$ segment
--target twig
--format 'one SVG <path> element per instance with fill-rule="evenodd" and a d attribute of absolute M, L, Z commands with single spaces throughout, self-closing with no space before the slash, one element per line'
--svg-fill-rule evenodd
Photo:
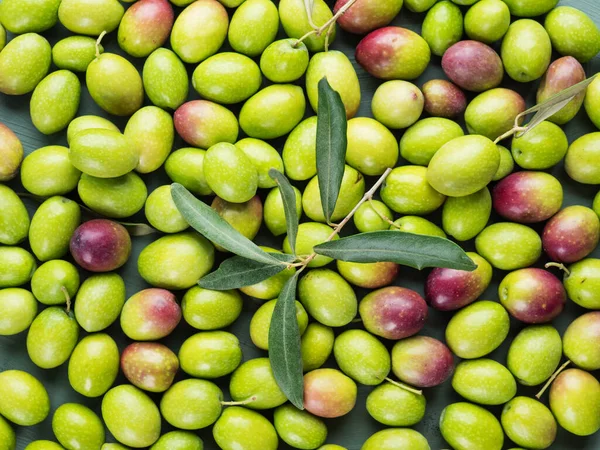
<path fill-rule="evenodd" d="M 390 383 L 409 392 L 411 392 L 417 395 L 422 395 L 422 390 L 419 390 L 411 387 L 403 383 L 399 382 L 393 380 L 386 376 L 385 380 Z"/>
<path fill-rule="evenodd" d="M 390 219 L 385 216 L 377 210 L 373 203 L 373 202 L 372 198 L 369 198 L 368 201 L 370 205 L 373 210 L 380 218 L 391 226 L 392 226 L 398 229 L 402 229 Z"/>
<path fill-rule="evenodd" d="M 68 315 L 70 313 L 71 305 L 71 299 L 67 289 L 65 286 L 61 286 L 60 289 L 63 293 L 65 297 L 66 301 L 66 306 L 67 304 L 66 311 Z"/>
<path fill-rule="evenodd" d="M 393 170 L 389 167 L 382 175 L 369 191 L 365 193 L 363 197 L 355 206 L 347 216 L 338 224 L 330 235 L 325 242 L 331 241 L 342 229 L 346 225 L 356 212 L 361 205 L 373 197 L 373 196 L 378 189 L 383 183 L 389 174 Z M 302 263 L 299 272 L 300 272 L 318 255 L 314 252 L 306 258 Z"/>
<path fill-rule="evenodd" d="M 511 130 L 510 130 L 498 137 L 494 142 L 494 144 L 497 144 L 504 139 L 509 137 L 519 132 L 526 131 L 528 127 L 521 127 L 516 124 L 515 125 Z"/>
<path fill-rule="evenodd" d="M 295 48 L 308 37 L 314 35 L 321 36 L 323 32 L 329 29 L 329 27 L 337 21 L 357 0 L 349 0 L 336 14 L 321 26 L 312 30 L 308 32 L 297 41 L 293 46 Z"/>
<path fill-rule="evenodd" d="M 99 47 L 101 42 L 103 38 L 107 33 L 106 31 L 102 31 L 97 40 L 95 46 L 95 56 L 97 59 L 100 55 Z"/>
<path fill-rule="evenodd" d="M 226 406 L 241 406 L 246 405 L 253 402 L 257 400 L 256 396 L 254 396 L 242 401 L 220 401 L 221 405 Z"/>
<path fill-rule="evenodd" d="M 538 400 L 539 399 L 556 378 L 571 362 L 572 361 L 568 360 L 565 363 L 558 368 L 543 387 L 535 396 Z"/>
<path fill-rule="evenodd" d="M 558 268 L 563 271 L 568 275 L 570 275 L 570 272 L 564 264 L 555 262 L 547 262 L 544 267 L 547 268 L 554 267 Z"/>

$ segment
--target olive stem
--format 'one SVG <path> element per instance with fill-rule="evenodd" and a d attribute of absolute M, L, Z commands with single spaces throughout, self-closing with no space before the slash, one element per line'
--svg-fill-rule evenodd
<path fill-rule="evenodd" d="M 390 383 L 405 390 L 413 393 L 417 395 L 422 395 L 422 390 L 420 390 L 416 389 L 404 384 L 405 383 L 398 382 L 393 380 L 386 376 L 385 380 Z"/>
<path fill-rule="evenodd" d="M 516 126 L 516 124 L 515 127 L 498 137 L 494 142 L 494 144 L 497 144 L 504 139 L 509 137 L 519 132 L 525 131 L 529 128 L 525 127 Z"/>
<path fill-rule="evenodd" d="M 365 193 L 363 197 L 355 206 L 351 211 L 335 228 L 331 234 L 326 240 L 325 242 L 331 241 L 342 229 L 346 225 L 356 212 L 361 205 L 365 202 L 372 198 L 375 193 L 383 183 L 389 174 L 393 170 L 390 168 L 388 168 L 377 181 L 368 192 Z M 318 255 L 314 252 L 310 255 L 303 261 L 299 272 L 303 271 L 304 268 Z"/>
<path fill-rule="evenodd" d="M 391 226 L 392 226 L 398 229 L 402 229 L 390 219 L 385 216 L 377 210 L 373 204 L 373 202 L 372 198 L 369 198 L 368 201 L 371 207 L 378 216 L 387 223 Z"/>
<path fill-rule="evenodd" d="M 65 286 L 61 286 L 60 289 L 63 293 L 65 297 L 66 301 L 66 306 L 67 304 L 66 310 L 67 314 L 70 313 L 71 305 L 71 298 L 66 287 Z"/>
<path fill-rule="evenodd" d="M 254 396 L 242 401 L 222 401 L 219 403 L 223 406 L 241 406 L 246 405 L 253 402 L 257 400 L 256 396 Z"/>
<path fill-rule="evenodd" d="M 103 38 L 107 33 L 106 31 L 102 31 L 97 40 L 95 46 L 95 56 L 97 59 L 100 55 L 100 51 L 99 48 L 101 42 Z"/>
<path fill-rule="evenodd" d="M 332 34 L 335 27 L 335 24 L 332 24 L 329 28 L 326 34 L 326 40 L 325 38 L 324 48 L 325 52 L 328 52 L 329 50 L 329 44 L 330 38 Z"/>
<path fill-rule="evenodd" d="M 546 263 L 544 267 L 547 268 L 554 267 L 558 268 L 563 271 L 568 275 L 566 276 L 570 275 L 570 272 L 564 264 L 556 262 L 548 262 L 550 263 Z"/>
<path fill-rule="evenodd" d="M 321 36 L 324 31 L 326 30 L 340 18 L 357 0 L 350 0 L 330 19 L 322 25 L 308 32 L 297 41 L 293 46 L 295 48 L 308 37 L 314 35 Z M 307 13 L 308 16 L 308 10 Z"/>
<path fill-rule="evenodd" d="M 538 399 L 539 399 L 552 383 L 555 379 L 571 362 L 572 361 L 568 360 L 556 370 L 548 380 L 541 390 L 534 396 Z"/>

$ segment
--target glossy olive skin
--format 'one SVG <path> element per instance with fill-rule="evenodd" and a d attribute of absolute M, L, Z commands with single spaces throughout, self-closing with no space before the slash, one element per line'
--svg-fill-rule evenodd
<path fill-rule="evenodd" d="M 551 412 L 543 403 L 531 398 L 520 396 L 510 401 L 504 406 L 501 417 L 502 426 L 508 436 L 514 443 L 530 448 L 546 448 L 550 447 L 556 438 L 557 428 L 557 424 L 555 419 Z"/>
<path fill-rule="evenodd" d="M 595 250 L 600 240 L 600 220 L 592 209 L 582 206 L 569 206 L 559 212 L 547 222 L 542 235 L 542 242 L 544 250 L 551 259 L 558 262 L 571 263 L 579 261 L 586 257 Z"/>
<path fill-rule="evenodd" d="M 62 308 L 56 306 L 52 306 L 41 312 L 32 323 L 27 334 L 27 352 L 31 360 L 39 367 L 46 369 L 50 369 L 58 367 L 68 360 L 76 346 L 79 335 L 79 327 L 74 317 Z"/>
<path fill-rule="evenodd" d="M 469 134 L 479 134 L 494 140 L 510 130 L 514 125 L 516 117 L 526 109 L 525 101 L 522 96 L 513 90 L 499 87 L 482 93 L 473 99 L 469 104 L 465 112 L 465 120 Z"/>
<path fill-rule="evenodd" d="M 431 306 L 440 311 L 449 311 L 461 308 L 471 303 L 479 298 L 490 284 L 492 277 L 492 267 L 487 261 L 476 253 L 468 252 L 467 254 L 473 261 L 477 265 L 477 269 L 471 272 L 444 268 L 434 268 L 428 276 L 425 287 L 425 293 L 426 299 Z"/>
<path fill-rule="evenodd" d="M 137 387 L 152 392 L 164 392 L 170 387 L 173 381 L 179 367 L 179 362 L 177 356 L 167 347 L 158 343 L 141 342 L 131 344 L 124 349 L 121 357 L 120 364 L 124 374 L 129 381 Z"/>
<path fill-rule="evenodd" d="M 214 439 L 219 447 L 224 450 L 233 450 L 241 448 L 249 450 L 276 450 L 278 447 L 278 437 L 274 427 L 269 420 L 260 414 L 245 408 L 235 406 L 226 409 L 215 424 L 212 431 Z"/>
<path fill-rule="evenodd" d="M 81 86 L 79 80 L 76 75 L 69 71 L 65 70 L 59 70 L 45 77 L 36 87 L 33 93 L 30 103 L 30 113 L 33 124 L 42 133 L 48 135 L 58 132 L 66 128 L 70 122 L 75 116 L 79 107 L 81 91 Z"/>
<path fill-rule="evenodd" d="M 338 271 L 347 281 L 356 286 L 373 289 L 381 288 L 390 284 L 396 279 L 399 273 L 400 269 L 398 264 L 386 262 L 368 263 L 360 263 L 346 262 L 338 260 L 336 263 Z"/>
<path fill-rule="evenodd" d="M 74 349 L 68 364 L 68 378 L 71 386 L 75 391 L 84 396 L 92 398 L 99 397 L 105 394 L 111 387 L 115 381 L 119 370 L 119 350 L 116 343 L 109 335 L 102 333 L 85 336 Z"/>
<path fill-rule="evenodd" d="M 174 22 L 174 14 L 171 4 L 165 0 L 140 0 L 127 9 L 119 25 L 118 34 L 118 41 L 121 48 L 130 55 L 136 57 L 145 57 L 164 44 L 168 37 Z"/>
<path fill-rule="evenodd" d="M 215 250 L 213 245 L 201 235 L 192 231 L 187 231 L 161 237 L 143 249 L 138 258 L 138 270 L 140 274 L 147 282 L 156 287 L 168 289 L 188 289 L 197 283 L 200 278 L 209 272 L 213 267 Z"/>
<path fill-rule="evenodd" d="M 600 259 L 591 258 L 587 258 L 568 267 L 570 273 L 564 277 L 564 285 L 570 299 L 582 307 L 590 309 L 600 309 L 597 293 L 600 288 L 600 276 L 598 270 L 600 267 Z"/>
<path fill-rule="evenodd" d="M 115 273 L 106 273 L 89 276 L 81 285 L 76 298 L 74 310 L 76 318 L 81 327 L 89 333 L 99 331 L 104 329 L 111 325 L 119 316 L 126 299 L 126 295 L 125 284 L 121 276 Z"/>
<path fill-rule="evenodd" d="M 274 425 L 280 437 L 287 443 L 297 448 L 317 448 L 324 443 L 327 437 L 327 428 L 324 422 L 318 418 L 305 411 L 300 411 L 292 405 L 288 404 L 277 408 L 274 413 Z"/>
<path fill-rule="evenodd" d="M 184 103 L 187 97 L 189 89 L 189 78 L 185 66 L 176 54 L 171 50 L 164 48 L 159 48 L 150 54 L 144 64 L 142 76 L 144 90 L 153 104 L 162 108 L 175 110 Z"/>
<path fill-rule="evenodd" d="M 467 100 L 465 95 L 459 87 L 452 83 L 446 80 L 428 80 L 421 88 L 424 98 L 424 110 L 434 117 L 451 118 L 457 117 L 465 111 L 467 104 Z"/>
<path fill-rule="evenodd" d="M 173 294 L 165 289 L 152 288 L 145 289 L 131 296 L 125 303 L 121 312 L 120 321 L 123 332 L 131 339 L 142 341 L 158 340 L 167 336 L 173 331 L 180 321 L 182 316 L 181 309 Z"/>
<path fill-rule="evenodd" d="M 503 448 L 504 435 L 500 423 L 492 413 L 479 406 L 464 402 L 450 404 L 444 409 L 440 417 L 440 430 L 445 440 L 454 448 L 458 450 L 478 449 L 495 450 L 499 450 Z"/>
<path fill-rule="evenodd" d="M 102 417 L 110 433 L 125 445 L 132 446 L 137 448 L 150 446 L 160 437 L 161 421 L 159 409 L 151 399 L 142 391 L 132 385 L 121 385 L 111 389 L 104 397 L 102 401 Z"/>
<path fill-rule="evenodd" d="M 464 359 L 474 359 L 487 355 L 500 346 L 508 334 L 510 325 L 510 320 L 507 311 L 497 302 L 482 300 L 465 307 L 456 313 L 450 320 L 447 326 L 445 335 L 448 345 L 454 354 Z"/>
<path fill-rule="evenodd" d="M 561 338 L 557 330 L 552 325 L 534 325 L 523 328 L 513 340 L 509 348 L 507 358 L 507 365 L 509 369 L 520 383 L 527 386 L 533 386 L 541 384 L 549 378 L 554 372 L 558 366 L 562 357 L 562 343 Z"/>
<path fill-rule="evenodd" d="M 116 178 L 97 178 L 83 173 L 78 184 L 78 193 L 84 204 L 94 211 L 106 217 L 113 218 L 122 218 L 131 216 L 142 209 L 147 198 L 147 189 L 145 183 L 138 175 L 133 172 L 127 174 Z"/>
<path fill-rule="evenodd" d="M 229 384 L 229 391 L 233 401 L 243 401 L 252 400 L 245 406 L 252 409 L 270 409 L 280 406 L 286 402 L 286 396 L 277 385 L 269 359 L 270 358 L 255 358 L 244 362 L 232 373 Z"/>
<path fill-rule="evenodd" d="M 520 19 L 511 24 L 502 42 L 501 54 L 506 72 L 511 78 L 519 82 L 525 83 L 538 79 L 545 73 L 551 61 L 552 45 L 548 34 L 542 25 L 535 21 L 530 19 Z"/>
<path fill-rule="evenodd" d="M 492 197 L 488 188 L 484 187 L 483 189 L 467 196 L 459 197 L 449 197 L 444 204 L 442 214 L 442 225 L 445 231 L 457 240 L 462 241 L 470 240 L 476 236 L 485 228 L 489 221 L 492 209 Z"/>
<path fill-rule="evenodd" d="M 565 159 L 565 169 L 568 175 L 574 180 L 580 183 L 587 184 L 600 184 L 600 166 L 596 163 L 600 150 L 600 133 L 594 132 L 582 136 L 570 144 Z"/>
<path fill-rule="evenodd" d="M 242 353 L 239 341 L 237 337 L 230 333 L 222 331 L 209 331 L 197 333 L 188 338 L 182 345 L 178 354 L 181 369 L 185 372 L 194 377 L 203 378 L 217 378 L 228 374 L 234 371 L 240 363 L 242 358 Z"/>
<path fill-rule="evenodd" d="M 468 400 L 477 403 L 485 405 L 498 405 L 503 404 L 512 399 L 515 395 L 517 391 L 517 384 L 511 372 L 504 366 L 498 362 L 490 359 L 481 358 L 474 360 L 468 361 L 463 361 L 458 364 L 453 375 L 452 382 L 452 386 L 456 392 Z"/>
<path fill-rule="evenodd" d="M 328 327 L 316 322 L 311 322 L 307 327 L 301 339 L 301 351 L 303 366 L 303 371 L 306 372 L 320 368 L 327 360 L 331 354 L 334 344 L 334 334 L 332 328 Z"/>
<path fill-rule="evenodd" d="M 77 169 L 71 164 L 69 154 L 69 149 L 61 146 L 47 146 L 36 150 L 29 154 L 23 161 L 20 174 L 22 183 L 26 190 L 35 195 L 44 196 L 63 195 L 71 191 L 76 187 L 82 172 Z"/>
<path fill-rule="evenodd" d="M 342 416 L 350 412 L 356 404 L 357 387 L 354 381 L 338 370 L 334 369 L 316 369 L 304 375 L 304 406 L 307 411 L 319 417 L 328 418 L 334 418 Z"/>
<path fill-rule="evenodd" d="M 586 77 L 585 71 L 582 66 L 576 59 L 571 56 L 565 56 L 551 63 L 543 77 L 537 92 L 536 99 L 538 103 L 544 101 L 553 95 L 579 82 L 583 81 Z M 548 120 L 557 124 L 564 124 L 572 120 L 580 109 L 586 96 L 584 92 L 582 92 L 576 96 L 560 111 L 551 116 Z"/>
<path fill-rule="evenodd" d="M 480 42 L 467 40 L 456 43 L 445 52 L 442 59 L 442 68 L 450 80 L 460 87 L 467 90 L 477 92 L 482 92 L 496 87 L 501 83 L 504 73 L 504 71 L 500 57 L 492 48 Z"/>
<path fill-rule="evenodd" d="M 126 229 L 118 223 L 103 219 L 94 219 L 81 225 L 76 229 L 71 238 L 70 247 L 71 254 L 79 265 L 85 269 L 95 272 L 107 272 L 120 267 L 125 264 L 129 257 L 131 252 L 131 239 Z"/>
<path fill-rule="evenodd" d="M 49 69 L 51 61 L 51 50 L 50 45 L 44 37 L 34 33 L 27 33 L 14 38 L 5 46 L 0 55 L 0 92 L 9 95 L 22 95 L 31 92 L 45 76 Z M 28 58 L 24 60 L 20 57 L 24 54 L 28 54 Z"/>
<path fill-rule="evenodd" d="M 400 11 L 403 4 L 403 0 L 383 1 L 370 1 L 361 0 L 347 10 L 347 12 L 339 18 L 338 23 L 342 29 L 351 33 L 358 34 L 365 34 L 376 29 L 389 24 Z M 337 0 L 332 12 L 336 13 L 349 2 L 347 0 Z"/>
<path fill-rule="evenodd" d="M 421 421 L 425 415 L 426 407 L 426 401 L 425 396 L 416 394 L 391 383 L 382 383 L 371 391 L 367 397 L 366 406 L 369 415 L 382 424 L 389 426 L 411 426 Z"/>
<path fill-rule="evenodd" d="M 493 204 L 495 211 L 508 220 L 521 223 L 533 223 L 547 220 L 560 210 L 563 202 L 563 188 L 559 181 L 551 175 L 543 172 L 533 172 L 525 171 L 511 174 L 500 181 L 494 188 L 492 192 L 493 198 Z"/>
<path fill-rule="evenodd" d="M 27 237 L 30 227 L 30 219 L 25 205 L 15 192 L 7 186 L 0 185 L 0 203 L 3 213 L 0 217 L 0 243 L 6 245 L 14 245 L 19 243 Z"/>
<path fill-rule="evenodd" d="M 600 369 L 600 354 L 598 351 L 598 340 L 600 336 L 600 312 L 595 311 L 584 314 L 580 316 L 572 322 L 566 330 L 563 337 L 563 345 L 565 356 L 580 368 L 590 371 Z"/>
<path fill-rule="evenodd" d="M 194 379 L 187 379 L 175 383 L 163 396 L 160 403 L 160 407 L 161 413 L 167 422 L 178 428 L 188 430 L 197 430 L 212 425 L 218 418 L 222 411 L 222 407 L 221 402 L 223 398 L 223 394 L 219 387 L 210 381 Z"/>
<path fill-rule="evenodd" d="M 392 286 L 373 291 L 366 295 L 360 302 L 359 312 L 365 327 L 369 332 L 387 339 L 399 340 L 418 333 L 422 328 L 427 320 L 428 310 L 424 299 L 416 292 L 406 288 Z"/>
<path fill-rule="evenodd" d="M 426 68 L 430 60 L 431 51 L 425 40 L 419 35 L 412 31 L 405 28 L 390 26 L 375 30 L 362 39 L 356 48 L 356 61 L 374 77 L 387 80 L 392 79 L 412 80 L 421 75 Z"/>
<path fill-rule="evenodd" d="M 33 255 L 23 248 L 17 247 L 2 246 L 0 249 L 0 288 L 14 287 L 20 286 L 30 281 L 37 267 L 37 264 Z"/>
<path fill-rule="evenodd" d="M 28 328 L 36 316 L 38 309 L 38 305 L 34 297 L 29 291 L 19 288 L 9 288 L 0 290 L 0 306 L 4 312 L 3 319 L 0 323 L 0 335 L 4 336 L 16 334 L 20 333 Z"/>
<path fill-rule="evenodd" d="M 494 267 L 503 270 L 513 270 L 530 266 L 536 262 L 541 255 L 542 247 L 542 241 L 538 234 L 532 229 L 524 225 L 506 222 L 499 222 L 485 228 L 477 237 L 475 242 L 478 253 L 488 261 Z"/>
<path fill-rule="evenodd" d="M 9 420 L 17 425 L 26 426 L 36 425 L 46 419 L 50 410 L 50 400 L 47 392 L 44 386 L 38 379 L 26 372 L 18 370 L 6 370 L 0 373 L 0 413 Z"/>
<path fill-rule="evenodd" d="M 333 351 L 336 362 L 340 368 L 344 373 L 362 384 L 369 385 L 377 385 L 382 383 L 389 373 L 391 366 L 391 360 L 389 352 L 383 344 L 379 340 L 369 333 L 363 330 L 347 330 L 336 337 Z"/>
<path fill-rule="evenodd" d="M 7 126 L 1 123 L 0 124 L 0 136 L 2 143 L 0 146 L 0 155 L 2 155 L 2 160 L 0 163 L 0 181 L 7 181 L 15 177 L 19 171 L 19 167 L 23 161 L 24 153 L 22 143 L 13 131 Z M 2 46 L 0 46 L 1 51 Z"/>
<path fill-rule="evenodd" d="M 561 313 L 566 302 L 566 291 L 558 278 L 546 270 L 534 268 L 525 268 L 510 273 L 501 281 L 498 292 L 501 303 L 505 306 L 512 316 L 526 323 L 542 323 L 551 321 Z"/>
<path fill-rule="evenodd" d="M 69 448 L 82 448 L 99 449 L 105 443 L 105 431 L 101 420 L 92 410 L 85 406 L 75 403 L 66 403 L 58 407 L 54 414 L 52 420 L 52 429 L 58 441 Z"/>
<path fill-rule="evenodd" d="M 412 385 L 419 387 L 430 387 L 440 385 L 450 377 L 454 369 L 454 362 L 452 353 L 448 347 L 439 340 L 426 336 L 414 336 L 397 342 L 392 349 L 392 371 L 400 380 Z"/>
<path fill-rule="evenodd" d="M 416 450 L 429 450 L 430 448 L 426 438 L 420 433 L 411 429 L 386 429 L 376 432 L 367 439 L 360 450 L 392 450 L 407 449 Z"/>
<path fill-rule="evenodd" d="M 550 389 L 549 402 L 551 409 L 561 427 L 578 436 L 589 436 L 600 429 L 600 384 L 592 374 L 579 369 L 567 369 L 559 374 L 554 381 Z"/>

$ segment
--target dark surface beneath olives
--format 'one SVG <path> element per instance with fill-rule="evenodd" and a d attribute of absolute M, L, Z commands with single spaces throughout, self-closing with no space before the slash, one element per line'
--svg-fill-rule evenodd
<path fill-rule="evenodd" d="M 54 370 L 41 370 L 29 360 L 25 349 L 26 331 L 18 335 L 0 338 L 0 370 L 19 369 L 27 371 L 42 381 L 51 396 L 52 411 L 48 419 L 34 427 L 16 427 L 19 450 L 35 439 L 54 439 L 50 420 L 55 409 L 63 403 L 74 402 L 87 405 L 100 415 L 101 398 L 89 399 L 76 393 L 69 384 L 67 376 L 67 363 Z M 366 397 L 373 387 L 359 385 L 357 405 L 347 416 L 326 421 L 329 431 L 327 443 L 336 443 L 350 450 L 358 450 L 369 436 L 384 427 L 369 416 L 365 406 Z M 0 101 L 0 121 L 9 126 L 20 137 L 27 155 L 39 147 L 49 145 L 66 145 L 66 132 L 45 137 L 33 127 L 29 114 L 29 95 L 16 97 L 1 96 Z M 427 438 L 432 449 L 449 448 L 441 436 L 438 423 L 441 411 L 447 404 L 463 400 L 452 388 L 449 380 L 441 386 L 425 389 L 427 404 L 425 418 L 414 427 Z M 361 107 L 357 115 L 372 117 L 370 106 L 372 95 L 381 82 L 368 75 L 354 60 L 354 49 L 361 38 L 338 29 L 339 33 L 332 48 L 348 54 L 360 78 L 362 97 Z M 267 355 L 252 344 L 249 334 L 249 325 L 252 314 L 263 303 L 246 297 L 243 314 L 228 330 L 239 336 L 245 360 Z M 563 184 L 565 199 L 563 206 L 579 204 L 590 207 L 598 188 L 577 183 L 568 177 L 561 163 L 551 171 Z M 129 262 L 118 271 L 126 281 L 128 297 L 148 286 L 137 273 L 137 258 L 142 249 L 158 236 L 133 237 L 133 250 Z M 600 449 L 600 433 L 587 437 L 577 437 L 561 429 L 551 449 Z M 445 327 L 452 314 L 430 309 L 429 318 L 421 334 L 444 340 Z M 123 130 L 127 119 L 109 116 L 94 103 L 85 87 L 85 75 L 79 75 L 83 85 L 79 115 L 92 114 L 107 117 Z M 582 108 L 577 117 L 564 128 L 570 142 L 585 133 L 597 131 Z M 423 294 L 426 271 L 421 272 L 403 267 L 395 284 L 413 289 Z M 587 311 L 570 301 L 564 311 L 553 323 L 562 335 L 568 324 Z M 516 90 L 526 99 L 528 107 L 534 104 L 538 81 L 524 84 L 515 83 L 505 75 L 503 86 Z M 590 15 L 596 23 L 600 23 L 600 3 L 596 0 L 561 0 L 559 4 L 577 7 Z M 510 334 L 501 347 L 487 356 L 505 364 L 508 347 L 513 338 L 526 325 L 511 318 Z M 173 334 L 161 341 L 176 352 L 184 340 L 195 332 L 183 320 Z M 425 14 L 414 14 L 404 8 L 393 23 L 419 32 Z M 440 57 L 433 56 L 428 70 L 414 82 L 420 87 L 428 80 L 445 77 L 441 69 Z M 107 52 L 119 53 L 132 61 L 141 73 L 143 59 L 134 59 L 124 54 L 117 45 L 116 32 L 104 37 L 103 44 Z M 171 183 L 162 168 L 154 173 L 142 176 L 150 192 L 159 186 Z M 492 284 L 480 298 L 498 301 L 497 285 L 507 273 L 495 269 Z M 283 238 L 273 238 L 264 225 L 256 239 L 259 244 L 280 248 Z M 122 332 L 118 322 L 106 330 L 116 341 L 121 351 L 131 342 Z M 69 34 L 60 24 L 43 35 L 53 44 Z M 199 432 L 207 450 L 217 450 L 210 427 Z M 600 56 L 584 65 L 588 77 L 600 71 Z M 529 388 L 520 385 L 518 395 L 533 396 L 540 387 Z M 229 376 L 216 381 L 227 397 Z M 143 211 L 125 221 L 145 222 Z M 25 199 L 31 215 L 37 205 L 32 199 Z M 18 192 L 25 191 L 16 180 L 8 184 Z M 190 87 L 189 101 L 199 98 L 198 94 Z M 462 244 L 467 251 L 474 251 L 473 241 Z M 176 139 L 174 149 L 186 146 L 181 139 Z M 488 408 L 499 417 L 502 406 Z M 276 148 L 282 149 L 283 139 L 274 141 Z M 124 376 L 120 374 L 115 384 L 125 383 Z M 163 434 L 172 429 L 163 421 Z M 542 267 L 546 261 L 543 256 L 535 266 Z M 432 219 L 441 224 L 439 214 L 434 214 Z M 358 289 L 358 298 L 362 298 L 367 293 Z M 591 256 L 600 258 L 600 247 Z M 514 447 L 506 437 L 505 448 Z M 533 227 L 540 233 L 543 225 L 539 224 Z M 333 355 L 325 366 L 334 365 Z M 290 449 L 280 440 L 280 449 Z M 190 77 L 195 66 L 188 65 Z M 240 104 L 231 108 L 238 114 Z M 180 370 L 176 380 L 185 378 Z M 150 394 L 157 402 L 161 395 Z M 108 442 L 115 441 L 107 431 Z M 499 42 L 493 45 L 499 52 Z M 348 327 L 335 330 L 337 334 Z M 180 300 L 184 292 L 177 292 Z M 547 392 L 543 399 L 547 405 Z M 393 342 L 386 342 L 390 349 Z M 500 221 L 494 215 L 491 220 Z M 307 114 L 313 114 L 308 107 Z M 266 416 L 272 419 L 270 411 Z"/>

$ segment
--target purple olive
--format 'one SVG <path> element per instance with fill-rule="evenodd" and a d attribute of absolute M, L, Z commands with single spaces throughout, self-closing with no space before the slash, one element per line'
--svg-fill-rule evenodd
<path fill-rule="evenodd" d="M 594 251 L 600 240 L 600 220 L 596 214 L 592 209 L 582 206 L 570 206 L 560 211 L 549 220 L 544 229 L 542 236 L 542 242 L 544 250 L 553 261 L 568 263 L 576 262 L 584 258 Z"/>
<path fill-rule="evenodd" d="M 395 344 L 392 350 L 392 368 L 393 372 L 401 381 L 419 387 L 430 387 L 439 385 L 449 378 L 454 369 L 454 362 L 452 353 L 447 346 L 437 339 L 425 336 L 415 336 L 410 338 L 401 340 Z"/>
<path fill-rule="evenodd" d="M 388 80 L 392 79 L 411 80 L 417 78 L 423 73 L 430 61 L 430 49 L 426 41 L 418 34 L 405 28 L 391 26 L 378 29 L 370 33 L 362 39 L 356 48 L 355 58 L 360 65 L 374 77 Z"/>
<path fill-rule="evenodd" d="M 462 115 L 465 111 L 467 104 L 467 100 L 463 91 L 456 85 L 446 80 L 430 80 L 423 84 L 421 89 L 425 100 L 424 107 L 425 111 L 432 116 L 436 117 L 453 118 Z"/>
<path fill-rule="evenodd" d="M 467 90 L 477 92 L 482 92 L 499 86 L 502 80 L 504 73 L 502 61 L 499 55 L 489 46 L 480 42 L 471 40 L 465 40 L 455 44 L 446 51 L 442 58 L 442 67 L 447 76 L 456 84 L 460 87 Z"/>
<path fill-rule="evenodd" d="M 565 305 L 567 297 L 566 292 L 561 281 L 551 273 L 545 270 L 536 268 L 526 268 L 510 272 L 501 282 L 498 290 L 500 301 L 512 316 L 523 322 L 532 324 L 549 322 L 558 316 L 562 311 Z"/>
<path fill-rule="evenodd" d="M 524 171 L 511 174 L 500 181 L 494 188 L 492 192 L 493 206 L 497 213 L 513 222 L 526 223 L 534 223 L 547 220 L 560 210 L 563 200 L 563 191 L 561 183 L 553 176 L 544 172 Z"/>
<path fill-rule="evenodd" d="M 182 315 L 181 309 L 174 296 L 170 291 L 164 289 L 154 288 L 150 288 L 141 291 L 135 294 L 126 301 L 121 313 L 120 321 L 123 331 L 130 339 L 142 341 L 147 341 L 160 339 L 169 335 L 180 322 Z"/>
<path fill-rule="evenodd" d="M 363 298 L 359 306 L 359 314 L 367 331 L 382 337 L 395 340 L 402 339 L 417 333 L 423 328 L 428 315 L 428 309 L 425 301 L 417 292 L 402 287 L 392 286 L 373 291 Z"/>
<path fill-rule="evenodd" d="M 125 228 L 119 223 L 104 219 L 96 219 L 84 223 L 77 228 L 70 240 L 70 250 L 73 257 L 79 266 L 87 270 L 94 272 L 106 272 L 114 270 L 124 265 L 128 259 L 131 253 L 131 240 L 129 234 Z"/>
<path fill-rule="evenodd" d="M 165 392 L 172 384 L 175 376 L 179 367 L 179 361 L 176 355 L 169 348 L 162 344 L 151 342 L 137 342 L 131 344 L 125 348 L 121 356 L 121 367 L 125 376 L 131 383 L 139 388 L 152 392 Z"/>
<path fill-rule="evenodd" d="M 467 254 L 478 267 L 473 272 L 444 268 L 437 268 L 433 269 L 427 278 L 425 289 L 426 299 L 431 306 L 436 309 L 442 311 L 449 311 L 461 308 L 471 303 L 479 298 L 490 284 L 492 276 L 492 268 L 489 262 L 476 253 L 468 252 Z"/>

